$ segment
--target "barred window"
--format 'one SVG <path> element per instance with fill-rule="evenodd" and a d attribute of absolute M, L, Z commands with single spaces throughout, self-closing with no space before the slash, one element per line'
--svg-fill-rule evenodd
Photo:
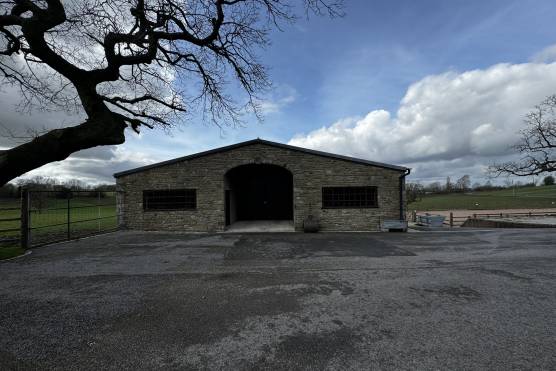
<path fill-rule="evenodd" d="M 371 186 L 356 186 L 352 187 L 322 187 L 322 208 L 369 208 L 378 207 L 377 187 Z"/>
<path fill-rule="evenodd" d="M 147 190 L 143 191 L 143 208 L 145 211 L 154 210 L 173 210 L 196 209 L 196 189 L 176 189 L 174 190 Z"/>

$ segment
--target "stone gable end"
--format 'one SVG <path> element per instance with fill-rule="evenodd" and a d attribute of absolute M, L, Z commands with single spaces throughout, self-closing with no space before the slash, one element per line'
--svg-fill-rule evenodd
<path fill-rule="evenodd" d="M 118 188 L 122 191 L 120 198 L 120 208 L 123 215 L 121 221 L 126 228 L 141 230 L 163 230 L 217 232 L 225 230 L 225 176 L 228 171 L 238 166 L 249 164 L 270 164 L 280 166 L 290 171 L 293 177 L 293 220 L 296 231 L 302 231 L 304 219 L 311 213 L 320 220 L 321 231 L 369 231 L 378 230 L 383 220 L 390 219 L 400 219 L 400 179 L 404 175 L 402 171 L 292 150 L 258 143 L 254 144 L 219 152 L 211 153 L 198 157 L 118 176 L 117 181 Z M 378 194 L 378 208 L 369 208 L 322 209 L 322 188 L 332 186 L 376 186 Z M 143 211 L 143 190 L 182 189 L 196 189 L 197 205 L 196 210 Z"/>

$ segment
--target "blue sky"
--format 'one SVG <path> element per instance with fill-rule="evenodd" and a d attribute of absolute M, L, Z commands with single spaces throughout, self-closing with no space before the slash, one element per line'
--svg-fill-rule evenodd
<path fill-rule="evenodd" d="M 312 17 L 308 20 L 303 19 L 293 26 L 286 26 L 284 32 L 274 31 L 271 36 L 272 45 L 261 53 L 263 63 L 270 68 L 271 77 L 278 90 L 284 85 L 294 88 L 297 94 L 296 100 L 276 113 L 267 114 L 263 125 L 251 120 L 245 129 L 226 129 L 224 134 L 219 129 L 196 122 L 187 123 L 172 135 L 188 143 L 190 147 L 170 149 L 187 153 L 201 149 L 259 137 L 287 142 L 293 135 L 317 128 L 348 116 L 363 115 L 374 108 L 395 111 L 410 84 L 426 76 L 451 70 L 462 71 L 485 67 L 502 62 L 518 63 L 525 62 L 534 54 L 550 44 L 556 43 L 556 29 L 553 24 L 556 14 L 556 6 L 550 1 L 379 1 L 346 1 L 346 17 L 339 19 Z M 145 135 L 154 137 L 145 141 L 154 146 L 168 142 L 165 134 L 153 135 L 145 130 Z"/>
<path fill-rule="evenodd" d="M 391 137 L 413 125 L 432 110 L 437 113 L 428 121 L 447 116 L 452 122 L 438 122 L 448 126 L 435 138 L 434 122 L 419 130 L 415 127 L 411 129 L 419 143 L 446 143 L 444 136 L 466 129 L 470 133 L 505 131 L 517 132 L 524 113 L 548 94 L 556 93 L 556 65 L 552 65 L 556 52 L 549 48 L 556 43 L 556 6 L 553 1 L 420 0 L 386 1 L 346 0 L 345 17 L 337 19 L 318 17 L 303 18 L 293 25 L 286 25 L 283 32 L 275 31 L 270 35 L 272 45 L 259 53 L 262 61 L 269 69 L 274 88 L 266 97 L 269 108 L 263 124 L 247 117 L 245 127 L 220 129 L 194 119 L 173 130 L 170 135 L 161 130 L 145 130 L 140 137 L 130 132 L 126 144 L 115 152 L 129 160 L 137 153 L 136 164 L 159 161 L 258 137 L 387 162 L 403 163 L 417 169 L 413 179 L 428 181 L 469 172 L 477 179 L 484 179 L 481 168 L 500 158 L 508 158 L 512 154 L 499 143 L 500 151 L 493 153 L 476 150 L 477 142 L 452 144 L 453 154 L 446 150 L 438 155 L 412 144 L 406 148 L 407 136 L 389 141 L 386 135 L 378 143 L 373 138 L 388 132 Z M 497 115 L 474 116 L 486 106 L 502 110 L 509 101 L 515 101 L 515 122 L 510 126 L 496 120 Z M 368 131 L 368 140 L 363 143 L 353 143 L 354 127 Z M 389 151 L 372 151 L 375 144 L 377 148 L 404 147 L 404 156 L 388 155 Z M 470 109 L 461 112 L 462 118 L 445 115 L 442 111 L 450 112 L 467 104 Z M 484 103 L 466 103 L 466 96 L 484 94 Z M 499 95 L 518 85 L 521 95 Z M 115 171 L 134 162 L 128 161 L 113 165 Z M 400 119 L 398 110 L 404 107 L 411 112 Z M 459 92 L 460 80 L 465 81 L 466 95 Z M 438 168 L 437 172 L 419 170 L 432 165 Z M 487 87 L 480 87 L 483 81 L 491 81 Z M 426 111 L 416 112 L 417 107 L 425 107 Z M 349 134 L 352 139 L 340 138 Z M 465 73 L 477 70 L 475 75 Z M 412 85 L 415 91 L 409 95 Z"/>

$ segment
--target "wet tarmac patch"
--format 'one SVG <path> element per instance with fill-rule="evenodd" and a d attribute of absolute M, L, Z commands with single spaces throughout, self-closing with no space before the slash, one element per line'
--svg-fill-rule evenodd
<path fill-rule="evenodd" d="M 464 286 L 442 286 L 444 287 L 426 288 L 411 288 L 411 290 L 417 292 L 426 297 L 429 296 L 445 297 L 460 300 L 471 301 L 475 301 L 480 299 L 482 295 L 477 291 L 471 288 Z"/>
<path fill-rule="evenodd" d="M 177 239 L 171 239 L 159 241 L 140 242 L 120 244 L 120 247 L 125 248 L 192 248 L 215 247 L 233 247 L 239 238 L 235 236 L 209 235 L 211 236 L 195 237 L 188 236 Z"/>
<path fill-rule="evenodd" d="M 426 263 L 429 263 L 436 266 L 452 266 L 453 264 L 454 263 L 444 261 L 442 260 L 435 259 L 431 259 L 429 260 L 425 260 Z"/>
<path fill-rule="evenodd" d="M 285 285 L 277 287 L 268 287 L 265 289 L 274 290 L 278 292 L 286 291 L 294 294 L 298 296 L 313 295 L 323 295 L 327 296 L 337 292 L 343 296 L 351 295 L 354 291 L 353 287 L 344 282 L 324 281 L 318 281 L 320 282 L 289 285 Z"/>
<path fill-rule="evenodd" d="M 305 368 L 309 366 L 313 369 L 324 369 L 330 360 L 338 356 L 347 357 L 354 352 L 354 344 L 360 337 L 351 329 L 346 327 L 342 327 L 336 330 L 332 330 L 316 333 L 300 333 L 282 337 L 276 347 L 273 367 L 280 369 L 295 370 Z"/>
<path fill-rule="evenodd" d="M 485 273 L 496 275 L 502 277 L 508 278 L 513 280 L 517 280 L 527 282 L 529 282 L 533 280 L 532 278 L 515 274 L 511 272 L 499 269 L 478 268 L 477 270 L 478 270 Z"/>
<path fill-rule="evenodd" d="M 314 234 L 310 235 L 298 234 L 292 235 L 286 234 L 278 236 L 274 235 L 246 235 L 241 237 L 234 246 L 227 249 L 224 255 L 224 260 L 275 259 L 301 259 L 317 257 L 353 257 L 357 256 L 370 257 L 409 256 L 415 256 L 415 254 L 407 250 L 369 234 L 355 234 L 346 239 L 345 235 L 329 233 L 330 234 Z"/>
<path fill-rule="evenodd" d="M 228 336 L 235 336 L 240 330 L 237 325 L 250 317 L 279 315 L 285 313 L 293 313 L 302 310 L 296 293 L 282 292 L 255 292 L 247 291 L 240 285 L 230 284 L 217 280 L 208 280 L 203 277 L 183 280 L 169 276 L 157 281 L 156 288 L 145 293 L 142 305 L 131 313 L 110 319 L 109 326 L 97 340 L 104 347 L 115 347 L 120 343 L 124 343 L 128 341 L 137 342 L 147 338 L 153 347 L 164 348 L 169 341 L 177 348 L 184 348 L 197 344 L 209 344 Z M 134 358 L 133 349 L 128 349 L 129 357 Z"/>
<path fill-rule="evenodd" d="M 312 273 L 299 273 L 283 272 L 274 274 L 258 272 L 224 272 L 215 275 L 211 275 L 204 278 L 207 281 L 217 281 L 223 284 L 228 284 L 234 288 L 242 287 L 246 293 L 265 293 L 269 295 L 283 294 L 292 295 L 299 297 L 310 295 L 323 295 L 327 296 L 336 292 L 343 296 L 354 294 L 354 287 L 346 281 L 342 281 L 324 280 L 320 279 L 318 274 Z"/>

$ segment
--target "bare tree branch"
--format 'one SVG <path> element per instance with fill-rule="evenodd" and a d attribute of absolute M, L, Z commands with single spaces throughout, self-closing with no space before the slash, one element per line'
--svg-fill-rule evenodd
<path fill-rule="evenodd" d="M 248 109 L 258 114 L 257 95 L 270 86 L 266 70 L 257 60 L 256 50 L 268 44 L 268 34 L 271 28 L 294 21 L 299 10 L 322 15 L 341 16 L 341 0 L 303 0 L 304 8 L 293 0 L 84 0 L 74 1 L 48 0 L 1 0 L 0 5 L 0 78 L 20 89 L 24 106 L 57 109 L 85 113 L 86 121 L 75 126 L 53 130 L 17 147 L 0 154 L 0 185 L 32 169 L 50 162 L 64 159 L 76 151 L 100 145 L 121 144 L 125 139 L 125 127 L 139 132 L 140 127 L 170 127 L 192 112 L 199 112 L 216 125 L 235 125 L 240 123 L 242 114 Z M 244 93 L 233 98 L 228 89 L 230 82 L 236 82 Z"/>
<path fill-rule="evenodd" d="M 512 147 L 521 154 L 521 159 L 517 161 L 495 164 L 489 168 L 489 172 L 495 176 L 503 175 L 526 176 L 538 175 L 556 171 L 556 95 L 552 95 L 547 98 L 531 112 L 527 114 L 525 120 L 526 128 L 520 132 L 521 136 L 520 142 Z"/>

